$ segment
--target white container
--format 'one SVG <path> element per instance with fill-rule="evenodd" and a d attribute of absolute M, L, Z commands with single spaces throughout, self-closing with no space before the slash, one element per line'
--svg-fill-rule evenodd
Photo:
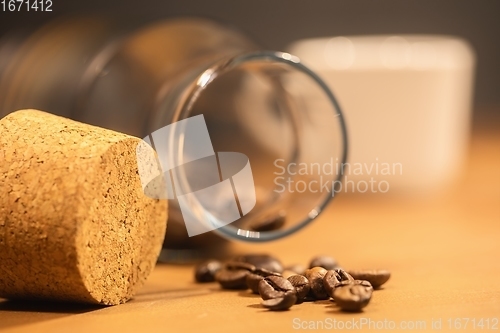
<path fill-rule="evenodd" d="M 470 122 L 475 58 L 471 47 L 461 39 L 444 36 L 365 36 L 322 38 L 301 40 L 289 45 L 288 52 L 297 56 L 328 83 L 336 95 L 344 111 L 349 135 L 349 168 L 346 177 L 349 192 L 365 192 L 363 182 L 374 181 L 378 192 L 401 190 L 413 193 L 421 192 L 427 194 L 434 190 L 444 189 L 457 178 L 464 164 Z M 316 103 L 313 96 L 304 91 L 307 103 Z"/>

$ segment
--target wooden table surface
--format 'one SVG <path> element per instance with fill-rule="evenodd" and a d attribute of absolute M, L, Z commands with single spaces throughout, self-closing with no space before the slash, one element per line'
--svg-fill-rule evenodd
<path fill-rule="evenodd" d="M 451 189 L 430 198 L 403 198 L 389 194 L 381 196 L 351 195 L 339 196 L 318 220 L 303 231 L 285 240 L 260 245 L 234 244 L 234 252 L 265 252 L 277 254 L 285 264 L 308 262 L 311 256 L 322 253 L 334 255 L 345 268 L 386 268 L 392 270 L 392 277 L 382 290 L 376 291 L 370 304 L 362 313 L 342 313 L 329 301 L 299 304 L 284 312 L 270 312 L 260 307 L 260 298 L 245 292 L 220 290 L 216 284 L 194 284 L 192 276 L 192 267 L 159 264 L 146 285 L 135 299 L 124 305 L 105 308 L 92 308 L 77 305 L 17 302 L 0 300 L 0 332 L 166 332 L 273 332 L 295 331 L 300 328 L 346 329 L 354 325 L 353 330 L 401 330 L 406 327 L 415 331 L 435 330 L 442 331 L 481 331 L 500 330 L 500 133 L 478 131 L 473 135 L 466 175 Z"/>

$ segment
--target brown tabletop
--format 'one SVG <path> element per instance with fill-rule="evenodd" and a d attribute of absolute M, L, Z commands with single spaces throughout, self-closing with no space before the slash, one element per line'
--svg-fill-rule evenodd
<path fill-rule="evenodd" d="M 313 254 L 330 254 L 336 257 L 343 266 L 353 268 L 386 268 L 392 271 L 392 277 L 382 290 L 375 291 L 372 300 L 363 313 L 341 313 L 330 300 L 299 304 L 284 312 L 270 312 L 259 306 L 260 298 L 247 292 L 220 290 L 217 284 L 194 284 L 191 267 L 159 264 L 146 285 L 135 299 L 124 305 L 105 308 L 95 308 L 77 305 L 18 302 L 0 300 L 0 332 L 181 332 L 188 331 L 211 332 L 279 332 L 309 329 L 338 330 L 342 329 L 363 330 L 399 331 L 404 329 L 416 331 L 500 331 L 500 135 L 493 132 L 478 132 L 473 136 L 466 175 L 448 192 L 426 198 L 401 198 L 394 194 L 377 196 L 357 195 L 339 196 L 318 220 L 303 231 L 284 240 L 258 245 L 236 244 L 232 246 L 234 252 L 266 252 L 277 254 L 285 264 L 307 263 Z"/>

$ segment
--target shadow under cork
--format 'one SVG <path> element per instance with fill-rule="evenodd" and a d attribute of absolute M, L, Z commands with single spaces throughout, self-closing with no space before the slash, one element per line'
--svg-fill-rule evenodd
<path fill-rule="evenodd" d="M 8 327 L 18 326 L 70 316 L 98 310 L 105 308 L 105 306 L 100 305 L 84 304 L 31 300 L 14 300 L 0 299 L 0 329 L 4 329 Z"/>

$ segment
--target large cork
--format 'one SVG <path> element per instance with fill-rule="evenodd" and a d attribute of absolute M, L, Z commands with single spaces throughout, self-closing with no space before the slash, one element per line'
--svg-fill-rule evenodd
<path fill-rule="evenodd" d="M 0 298 L 37 298 L 113 305 L 126 302 L 133 296 L 153 269 L 160 251 L 166 228 L 167 202 L 144 196 L 138 172 L 136 148 L 142 140 L 127 135 L 77 122 L 35 110 L 22 110 L 8 115 L 0 121 Z M 157 165 L 153 149 L 145 149 L 140 157 L 142 164 Z"/>

